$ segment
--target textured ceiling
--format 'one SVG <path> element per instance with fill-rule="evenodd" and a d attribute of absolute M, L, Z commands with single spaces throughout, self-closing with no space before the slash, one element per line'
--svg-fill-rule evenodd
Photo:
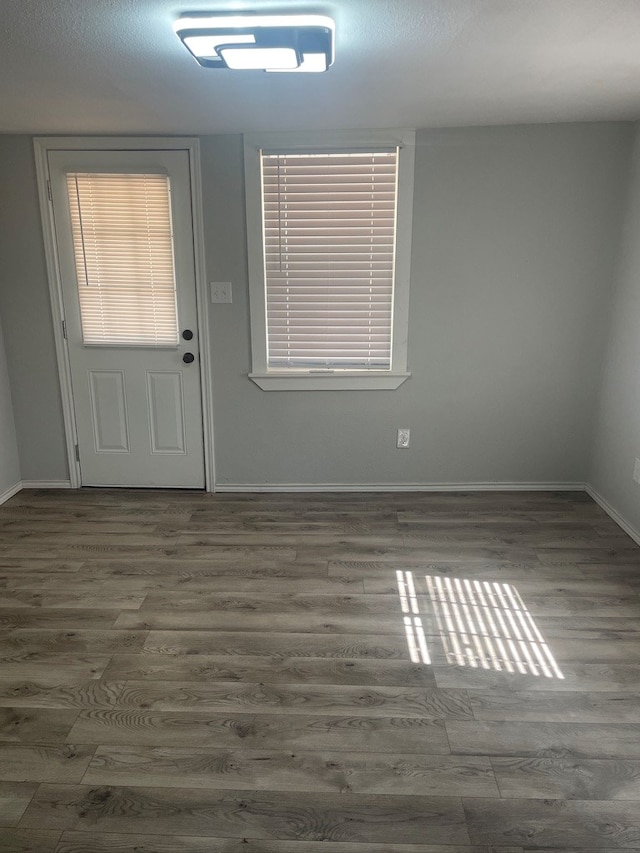
<path fill-rule="evenodd" d="M 325 3 L 260 0 L 254 2 L 187 0 L 183 5 L 173 0 L 2 0 L 0 7 L 0 132 L 101 133 L 219 133 L 256 130 L 379 127 L 409 127 L 638 118 L 640 114 L 640 0 L 329 0 Z M 307 11 L 332 15 L 337 25 L 335 65 L 324 75 L 298 75 L 210 71 L 197 66 L 172 31 L 172 23 L 182 12 L 197 11 Z"/>

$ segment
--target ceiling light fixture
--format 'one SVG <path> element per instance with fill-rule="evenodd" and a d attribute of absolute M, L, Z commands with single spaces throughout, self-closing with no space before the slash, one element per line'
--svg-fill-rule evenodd
<path fill-rule="evenodd" d="M 209 68 L 258 70 L 278 72 L 325 72 L 334 60 L 334 21 L 329 17 L 317 15 L 247 15 L 201 14 L 195 13 L 183 16 L 174 23 L 174 30 L 195 59 L 204 67 Z"/>

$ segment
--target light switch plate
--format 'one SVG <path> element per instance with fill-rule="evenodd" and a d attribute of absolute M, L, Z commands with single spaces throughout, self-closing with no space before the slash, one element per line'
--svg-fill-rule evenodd
<path fill-rule="evenodd" d="M 210 295 L 212 303 L 232 303 L 232 282 L 210 282 Z"/>

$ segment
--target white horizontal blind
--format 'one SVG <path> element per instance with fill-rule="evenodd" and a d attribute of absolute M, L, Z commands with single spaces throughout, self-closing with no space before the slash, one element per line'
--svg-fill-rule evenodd
<path fill-rule="evenodd" d="M 376 151 L 321 153 L 262 153 L 263 212 L 267 326 L 267 363 L 270 368 L 391 369 L 398 149 Z"/>
<path fill-rule="evenodd" d="M 67 180 L 83 336 L 86 344 L 177 345 L 178 336 L 169 177 L 159 174 L 69 173 Z"/>

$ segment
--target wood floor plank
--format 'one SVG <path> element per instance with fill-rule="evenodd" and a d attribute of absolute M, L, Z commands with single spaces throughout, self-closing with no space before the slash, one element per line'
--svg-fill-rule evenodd
<path fill-rule="evenodd" d="M 587 639 L 554 638 L 549 647 L 561 669 L 564 663 L 582 662 L 593 664 L 602 663 L 606 664 L 610 663 L 633 664 L 638 660 L 638 643 L 635 638 L 607 640 Z"/>
<path fill-rule="evenodd" d="M 605 592 L 603 595 L 581 594 L 560 595 L 546 594 L 527 594 L 525 604 L 535 619 L 540 615 L 560 615 L 582 613 L 587 615 L 595 613 L 602 616 L 622 617 L 620 616 L 636 617 L 640 611 L 640 603 L 635 596 L 626 594 L 610 595 Z"/>
<path fill-rule="evenodd" d="M 158 584 L 165 578 L 175 582 L 176 587 L 181 590 L 181 583 L 197 577 L 209 579 L 222 576 L 264 578 L 291 577 L 323 577 L 327 575 L 327 561 L 313 558 L 302 561 L 283 560 L 278 557 L 247 559 L 246 555 L 235 559 L 230 558 L 222 561 L 206 561 L 172 556 L 152 557 L 143 554 L 134 559 L 116 559 L 90 558 L 85 561 L 80 577 L 85 578 L 99 578 L 103 580 L 144 576 L 153 576 Z"/>
<path fill-rule="evenodd" d="M 0 637 L 0 655 L 9 653 L 13 650 L 21 650 L 29 653 L 33 652 L 95 654 L 112 654 L 118 652 L 128 652 L 141 651 L 146 641 L 148 632 L 131 630 L 121 631 L 102 629 L 81 629 L 69 631 L 62 631 L 54 629 L 43 629 L 19 628 L 3 633 Z"/>
<path fill-rule="evenodd" d="M 535 555 L 544 565 L 588 564 L 590 562 L 613 565 L 619 564 L 640 566 L 640 552 L 632 544 L 625 547 L 600 548 L 588 547 L 580 549 L 566 549 L 540 548 L 535 551 Z"/>
<path fill-rule="evenodd" d="M 0 828 L 0 853 L 55 853 L 61 835 L 60 831 L 47 831 L 27 830 Z"/>
<path fill-rule="evenodd" d="M 321 635 L 306 633 L 273 632 L 263 635 L 257 632 L 171 631 L 149 631 L 143 651 L 158 654 L 226 654 L 236 656 L 249 655 L 253 656 L 308 657 L 395 659 L 403 660 L 408 658 L 406 640 L 400 624 L 398 635 L 371 635 L 359 634 Z"/>
<path fill-rule="evenodd" d="M 630 848 L 640 848 L 640 802 L 628 802 L 526 799 L 522 800 L 470 798 L 463 800 L 472 843 L 494 845 L 510 843 L 544 847 L 591 847 L 599 850 L 603 847 Z"/>
<path fill-rule="evenodd" d="M 0 678 L 0 707 L 80 709 L 116 707 L 124 689 L 124 683 L 100 681 L 94 679 L 74 684 L 63 685 L 30 681 L 16 681 Z"/>
<path fill-rule="evenodd" d="M 211 547 L 215 548 L 244 546 L 253 544 L 257 547 L 284 547 L 297 548 L 301 534 L 262 531 L 258 532 L 241 532 L 234 533 L 225 532 L 215 533 L 180 533 L 175 538 L 176 547 Z M 370 552 L 376 549 L 401 548 L 404 544 L 404 537 L 400 532 L 386 533 L 381 535 L 377 532 L 355 536 L 342 533 L 331 534 L 317 531 L 307 540 L 320 555 L 326 550 L 332 552 L 338 549 L 363 548 Z"/>
<path fill-rule="evenodd" d="M 634 598 L 632 586 L 628 579 L 610 578 L 605 576 L 573 578 L 557 578 L 542 585 L 538 576 L 535 572 L 533 576 L 525 577 L 516 581 L 515 586 L 522 597 L 537 596 L 545 597 L 549 596 L 558 597 L 595 596 L 595 603 L 600 603 L 600 596 L 622 595 Z"/>
<path fill-rule="evenodd" d="M 21 556 L 20 557 L 10 558 L 4 557 L 0 558 L 0 578 L 3 578 L 7 573 L 11 574 L 18 573 L 24 574 L 28 572 L 30 574 L 71 573 L 78 573 L 85 564 L 83 560 L 70 561 L 47 558 L 34 560 Z M 2 510 L 3 514 L 7 512 L 7 506 L 5 503 Z"/>
<path fill-rule="evenodd" d="M 109 601 L 109 596 L 114 594 L 139 595 L 163 588 L 170 593 L 186 590 L 214 593 L 234 593 L 245 592 L 255 594 L 277 592 L 285 593 L 296 592 L 318 595 L 327 594 L 340 594 L 346 592 L 364 592 L 362 579 L 346 577 L 327 577 L 320 575 L 290 576 L 281 571 L 276 575 L 256 572 L 234 573 L 231 568 L 223 574 L 208 576 L 195 573 L 188 576 L 168 573 L 163 577 L 143 573 L 110 577 L 105 580 L 99 574 L 92 576 L 89 571 L 86 576 L 70 581 L 63 576 L 47 576 L 45 582 L 34 576 L 8 580 L 5 584 L 6 590 L 35 590 L 47 592 L 64 586 L 67 594 L 75 596 L 100 596 L 103 592 L 105 601 Z"/>
<path fill-rule="evenodd" d="M 557 722 L 568 721 L 587 723 L 640 723 L 640 693 L 625 692 L 593 693 L 581 691 L 569 692 L 484 691 L 474 690 L 469 693 L 471 706 L 476 720 Z"/>
<path fill-rule="evenodd" d="M 80 711 L 66 742 L 100 744 L 198 747 L 324 750 L 340 750 L 401 753 L 450 754 L 450 749 L 443 719 L 376 717 L 233 714 L 229 715 L 198 712 L 154 712 L 134 710 L 99 710 L 95 711 Z"/>
<path fill-rule="evenodd" d="M 398 796 L 391 799 L 365 795 L 311 793 L 307 794 L 289 793 L 284 803 L 281 794 L 237 791 L 216 792 L 199 789 L 100 787 L 45 784 L 39 787 L 21 821 L 23 828 L 44 829 L 118 831 L 157 834 L 176 834 L 294 840 L 390 843 L 421 843 L 427 836 L 432 843 L 469 843 L 462 806 L 459 798 Z"/>
<path fill-rule="evenodd" d="M 323 633 L 340 634 L 380 634 L 397 635 L 402 628 L 402 618 L 400 614 L 391 617 L 313 613 L 288 613 L 284 610 L 281 614 L 269 613 L 242 613 L 242 626 L 244 631 L 266 632 L 270 631 L 317 634 Z M 206 610 L 146 610 L 122 612 L 116 621 L 116 627 L 122 629 L 163 630 L 183 630 L 238 631 L 238 613 Z M 432 616 L 431 620 L 424 619 L 425 633 L 438 634 L 438 627 Z"/>
<path fill-rule="evenodd" d="M 56 853 L 524 853 L 523 847 L 492 847 L 490 852 L 487 846 L 414 844 L 349 842 L 267 840 L 247 838 L 240 839 L 185 836 L 173 836 L 169 838 L 153 835 L 128 835 L 65 831 Z M 612 851 L 601 851 L 601 853 L 612 853 Z M 41 853 L 34 849 L 33 853 Z"/>
<path fill-rule="evenodd" d="M 625 691 L 636 692 L 640 679 L 640 664 L 570 663 L 563 666 L 563 679 L 553 679 L 521 674 L 476 669 L 465 666 L 434 666 L 434 673 L 438 687 L 465 688 L 472 690 L 516 690 L 525 692 L 538 691 L 569 691 L 614 692 Z"/>
<path fill-rule="evenodd" d="M 588 549 L 592 547 L 603 549 L 607 548 L 624 549 L 629 547 L 628 540 L 622 535 L 603 536 L 591 527 L 585 526 L 567 531 L 538 525 L 524 529 L 513 529 L 509 532 L 487 529 L 477 530 L 467 527 L 463 530 L 453 531 L 439 531 L 432 529 L 406 531 L 403 537 L 403 544 L 408 547 L 444 546 L 451 542 L 458 544 L 462 543 L 465 547 L 493 547 L 516 546 L 537 549 Z"/>
<path fill-rule="evenodd" d="M 85 785 L 105 785 L 206 788 L 248 790 L 338 792 L 349 793 L 430 796 L 500 796 L 489 758 L 455 758 L 451 756 L 347 752 L 292 752 L 240 749 L 236 750 L 132 747 L 105 746 L 98 748 L 83 780 Z"/>
<path fill-rule="evenodd" d="M 366 541 L 359 545 L 354 544 L 347 548 L 332 546 L 318 546 L 308 550 L 332 563 L 367 561 L 388 564 L 390 570 L 395 571 L 395 566 L 422 566 L 427 563 L 440 562 L 464 563 L 471 567 L 476 561 L 485 565 L 488 560 L 501 561 L 508 560 L 513 562 L 524 563 L 541 562 L 534 548 L 514 548 L 508 545 L 492 546 L 455 542 L 430 546 L 423 545 L 412 547 L 404 545 L 400 546 L 377 547 L 369 546 Z M 609 559 L 610 551 L 601 550 L 592 557 L 602 563 Z M 631 551 L 618 554 L 618 558 L 622 563 L 624 555 L 630 556 Z M 556 555 L 561 552 L 550 549 L 553 558 L 558 559 Z M 301 547 L 298 552 L 305 556 L 306 551 Z M 581 553 L 590 554 L 592 549 L 585 549 Z M 567 549 L 567 554 L 575 553 Z"/>
<path fill-rule="evenodd" d="M 334 562 L 328 564 L 328 576 L 349 576 L 362 579 L 365 585 L 365 592 L 372 595 L 383 594 L 392 595 L 397 594 L 397 584 L 396 571 L 410 572 L 417 583 L 422 583 L 427 575 L 464 579 L 472 579 L 484 582 L 512 583 L 517 587 L 523 578 L 535 577 L 540 582 L 556 583 L 561 579 L 577 580 L 581 579 L 586 580 L 585 570 L 574 565 L 545 567 L 534 562 L 530 563 L 490 560 L 470 564 L 463 559 L 456 562 L 416 563 L 412 564 L 399 561 L 390 569 L 388 564 L 363 561 L 342 563 Z M 623 582 L 632 585 L 626 570 L 617 577 Z"/>
<path fill-rule="evenodd" d="M 533 757 L 525 758 L 491 758 L 502 798 L 525 798 L 599 800 L 631 800 L 640 801 L 640 761 L 631 759 L 589 759 Z"/>
<path fill-rule="evenodd" d="M 452 753 L 457 754 L 500 756 L 529 756 L 603 758 L 640 758 L 640 724 L 604 724 L 517 722 L 455 721 L 446 721 L 446 726 Z"/>
<path fill-rule="evenodd" d="M 609 616 L 578 614 L 566 612 L 562 615 L 542 615 L 536 614 L 535 623 L 545 638 L 550 639 L 556 638 L 587 639 L 624 639 L 626 634 L 627 638 L 640 639 L 640 622 L 636 617 L 615 615 Z"/>
<path fill-rule="evenodd" d="M 436 687 L 435 675 L 431 667 L 406 661 L 394 660 L 313 658 L 271 658 L 264 656 L 243 656 L 184 654 L 178 655 L 146 654 L 115 654 L 103 673 L 104 680 L 119 681 L 127 680 L 153 682 L 158 681 L 261 682 L 311 685 L 315 684 L 336 685 L 378 685 L 390 687 Z"/>
<path fill-rule="evenodd" d="M 0 781 L 0 826 L 6 826 L 11 827 L 16 826 L 32 798 L 39 785 L 33 783 Z"/>
<path fill-rule="evenodd" d="M 0 671 L 4 679 L 42 681 L 46 683 L 54 676 L 55 683 L 73 684 L 83 680 L 99 678 L 111 659 L 109 655 L 88 655 L 67 653 L 37 652 L 22 650 L 11 653 L 0 655 Z"/>
<path fill-rule="evenodd" d="M 17 588 L 0 590 L 0 608 L 20 608 L 26 611 L 44 608 L 48 609 L 81 610 L 85 612 L 95 612 L 98 617 L 100 613 L 104 614 L 103 618 L 107 619 L 112 612 L 118 612 L 123 609 L 137 609 L 143 602 L 147 591 L 129 592 L 118 590 L 100 590 L 74 591 L 68 588 L 71 582 L 69 578 L 59 584 L 65 591 L 49 589 L 45 592 Z M 24 574 L 12 576 L 11 586 L 16 586 L 24 578 Z"/>
<path fill-rule="evenodd" d="M 595 847 L 587 847 L 589 848 L 572 846 L 570 847 L 564 846 L 560 848 L 556 847 L 549 847 L 541 848 L 537 846 L 535 847 L 527 848 L 525 853 L 593 853 Z M 599 845 L 597 848 L 598 853 L 619 853 L 621 848 L 604 847 Z M 497 847 L 497 852 L 503 848 Z"/>
<path fill-rule="evenodd" d="M 570 592 L 555 593 L 553 585 L 545 586 L 544 592 L 532 593 L 524 593 L 524 604 L 535 619 L 546 616 L 554 616 L 594 615 L 616 618 L 625 617 L 632 619 L 637 618 L 640 613 L 640 600 L 634 592 L 624 592 L 624 584 L 616 584 L 603 587 L 601 594 Z M 365 577 L 364 582 L 366 593 L 371 596 L 380 595 L 386 598 L 397 595 L 396 577 L 380 580 Z M 414 580 L 421 611 L 428 615 L 433 608 L 433 602 L 427 594 L 427 587 L 423 577 L 416 577 L 414 572 Z M 511 584 L 520 594 L 518 582 Z M 617 589 L 617 594 L 610 594 L 613 589 Z M 504 583 L 503 579 L 497 578 L 498 583 Z M 538 588 L 542 586 L 538 580 Z"/>
<path fill-rule="evenodd" d="M 236 560 L 241 558 L 246 560 L 272 558 L 294 561 L 296 553 L 293 549 L 274 545 L 256 545 L 247 547 L 230 545 L 184 545 L 173 544 L 168 540 L 163 542 L 153 535 L 146 540 L 139 536 L 134 543 L 119 542 L 120 537 L 116 537 L 112 540 L 106 536 L 104 542 L 95 542 L 92 536 L 76 537 L 76 541 L 68 542 L 63 537 L 53 542 L 45 535 L 39 542 L 30 538 L 21 542 L 17 541 L 10 544 L 0 544 L 0 559 L 12 558 L 47 559 L 51 557 L 58 559 L 87 560 L 92 557 L 103 559 L 109 556 L 118 558 L 156 556 L 223 561 Z M 600 562 L 608 558 L 608 552 L 601 552 L 599 556 Z M 335 547 L 331 553 L 341 553 Z"/>
<path fill-rule="evenodd" d="M 66 736 L 76 719 L 78 711 L 73 710 L 51 709 L 37 709 L 14 707 L 0 708 L 0 743 L 59 743 L 64 742 Z"/>
<path fill-rule="evenodd" d="M 89 626 L 109 628 L 113 626 L 121 610 L 85 609 L 49 609 L 47 604 L 47 608 L 40 607 L 36 608 L 21 607 L 13 608 L 0 607 L 0 629 L 23 628 L 85 628 Z"/>
<path fill-rule="evenodd" d="M 314 614 L 332 615 L 339 614 L 347 616 L 393 617 L 402 615 L 401 603 L 398 595 L 387 597 L 353 593 L 314 595 L 291 592 L 275 593 L 247 593 L 237 592 L 233 594 L 205 593 L 194 593 L 183 589 L 173 592 L 149 592 L 140 613 L 155 611 L 169 607 L 173 610 L 198 612 L 203 610 L 228 612 L 244 616 L 259 613 L 280 616 L 284 613 L 309 615 Z"/>
<path fill-rule="evenodd" d="M 0 764 L 3 779 L 17 782 L 30 781 L 41 782 L 45 781 L 52 782 L 79 783 L 83 776 L 95 751 L 95 746 L 81 745 L 42 743 L 30 744 L 18 744 L 0 743 Z"/>
<path fill-rule="evenodd" d="M 232 683 L 203 684 L 199 682 L 156 682 L 152 684 L 130 681 L 114 700 L 118 707 L 167 711 L 210 711 L 214 713 L 246 713 L 304 715 L 387 717 L 410 717 L 438 719 L 473 719 L 467 691 L 450 690 L 337 685 L 256 684 L 244 683 L 240 685 Z"/>

